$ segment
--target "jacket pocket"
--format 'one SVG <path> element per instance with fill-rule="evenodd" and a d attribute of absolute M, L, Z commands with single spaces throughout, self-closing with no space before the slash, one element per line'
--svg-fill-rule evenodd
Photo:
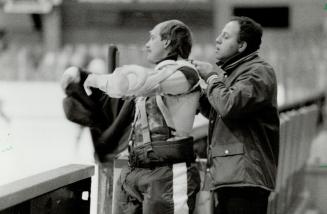
<path fill-rule="evenodd" d="M 221 157 L 237 155 L 244 154 L 244 145 L 241 143 L 234 143 L 230 144 L 219 144 L 214 146 L 212 152 L 212 157 Z"/>
<path fill-rule="evenodd" d="M 216 144 L 212 149 L 212 159 L 211 172 L 215 186 L 230 184 L 234 184 L 241 183 L 244 179 L 244 145 L 241 143 L 234 143 L 230 144 Z"/>

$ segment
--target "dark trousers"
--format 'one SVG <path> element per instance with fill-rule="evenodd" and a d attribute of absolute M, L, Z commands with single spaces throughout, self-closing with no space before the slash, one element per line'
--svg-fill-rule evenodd
<path fill-rule="evenodd" d="M 264 189 L 256 187 L 223 187 L 215 191 L 215 195 L 218 199 L 218 203 L 215 207 L 214 212 L 216 214 L 266 214 L 267 212 L 268 199 L 270 192 Z"/>
<path fill-rule="evenodd" d="M 196 197 L 200 187 L 200 179 L 198 169 L 195 163 L 193 163 L 189 166 L 185 163 L 179 163 L 169 166 L 164 166 L 152 168 L 133 168 L 133 169 L 126 167 L 122 169 L 120 176 L 116 183 L 113 204 L 114 208 L 113 214 L 192 214 L 195 207 Z"/>

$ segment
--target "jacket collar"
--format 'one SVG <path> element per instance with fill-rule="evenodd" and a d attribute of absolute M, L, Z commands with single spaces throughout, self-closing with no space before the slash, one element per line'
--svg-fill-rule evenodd
<path fill-rule="evenodd" d="M 168 60 L 172 60 L 176 61 L 178 59 L 178 55 L 176 53 L 172 53 L 170 54 L 166 57 L 156 62 L 155 64 L 158 64 L 162 62 L 163 61 Z"/>
<path fill-rule="evenodd" d="M 223 62 L 224 61 L 220 61 L 216 63 L 222 69 L 226 72 L 228 73 L 228 71 L 234 68 L 242 63 L 250 60 L 258 56 L 258 51 L 254 51 L 254 52 L 247 53 L 247 52 L 235 55 Z"/>

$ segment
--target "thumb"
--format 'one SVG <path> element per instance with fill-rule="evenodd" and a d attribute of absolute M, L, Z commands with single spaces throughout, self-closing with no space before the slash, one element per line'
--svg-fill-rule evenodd
<path fill-rule="evenodd" d="M 92 93 L 91 89 L 90 88 L 90 87 L 84 85 L 84 89 L 87 95 L 90 96 Z"/>
<path fill-rule="evenodd" d="M 87 95 L 90 96 L 92 94 L 92 90 L 90 89 L 91 85 L 90 86 L 89 76 L 85 81 L 83 85 L 83 87 Z"/>

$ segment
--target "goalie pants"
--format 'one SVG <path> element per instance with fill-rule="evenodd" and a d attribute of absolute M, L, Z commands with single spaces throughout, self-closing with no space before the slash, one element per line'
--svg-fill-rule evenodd
<path fill-rule="evenodd" d="M 200 187 L 200 176 L 196 164 L 192 163 L 188 165 L 185 163 L 178 163 L 170 165 L 151 168 L 133 168 L 127 167 L 123 168 L 119 177 L 115 188 L 114 203 L 114 214 L 175 214 L 192 214 L 195 206 L 196 195 Z"/>

